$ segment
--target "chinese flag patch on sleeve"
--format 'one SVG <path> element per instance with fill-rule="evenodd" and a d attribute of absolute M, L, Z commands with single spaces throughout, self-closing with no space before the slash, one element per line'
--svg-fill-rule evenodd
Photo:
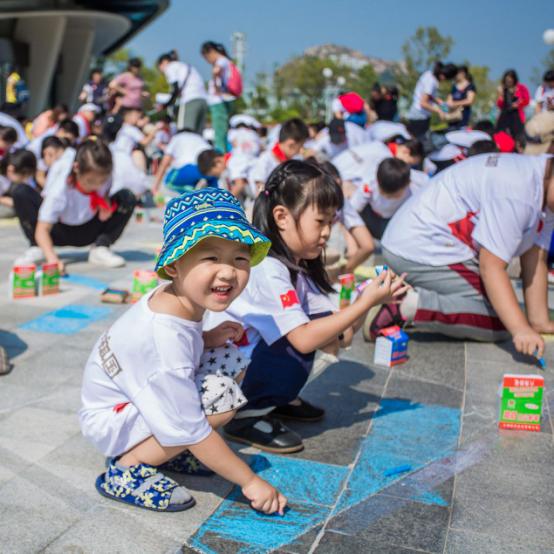
<path fill-rule="evenodd" d="M 280 297 L 283 308 L 288 308 L 298 304 L 300 304 L 296 291 L 293 288 L 286 293 L 280 295 Z"/>

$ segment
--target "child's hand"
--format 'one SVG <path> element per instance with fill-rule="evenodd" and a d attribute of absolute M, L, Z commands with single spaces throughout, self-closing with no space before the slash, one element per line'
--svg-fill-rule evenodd
<path fill-rule="evenodd" d="M 543 357 L 545 344 L 541 335 L 530 327 L 514 333 L 513 338 L 513 342 L 515 347 L 518 352 L 531 356 L 535 355 L 538 358 Z"/>
<path fill-rule="evenodd" d="M 244 330 L 241 324 L 233 321 L 225 321 L 209 331 L 203 332 L 204 346 L 206 348 L 216 348 L 225 345 L 229 339 L 234 342 L 238 341 L 243 337 Z"/>
<path fill-rule="evenodd" d="M 398 278 L 390 269 L 383 272 L 368 285 L 361 293 L 360 300 L 368 303 L 370 307 L 377 304 L 384 304 L 396 301 L 409 290 L 410 286 L 403 281 L 407 274 L 403 274 Z"/>
<path fill-rule="evenodd" d="M 287 499 L 276 489 L 268 483 L 256 475 L 249 483 L 242 488 L 243 495 L 251 502 L 251 507 L 256 510 L 261 511 L 267 514 L 271 514 L 277 512 L 282 516 L 284 513 L 284 509 L 287 504 Z"/>

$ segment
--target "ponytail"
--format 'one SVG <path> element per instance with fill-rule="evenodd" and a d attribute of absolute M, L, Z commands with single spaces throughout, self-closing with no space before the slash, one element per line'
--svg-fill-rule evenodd
<path fill-rule="evenodd" d="M 223 44 L 212 41 L 207 41 L 202 44 L 200 52 L 203 56 L 204 55 L 212 51 L 215 51 L 221 55 L 229 59 L 230 58 Z"/>

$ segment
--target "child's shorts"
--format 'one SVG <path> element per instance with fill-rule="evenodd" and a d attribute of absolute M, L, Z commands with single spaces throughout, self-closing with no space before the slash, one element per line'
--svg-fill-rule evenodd
<path fill-rule="evenodd" d="M 242 355 L 234 345 L 224 345 L 226 346 L 205 350 L 200 360 L 199 370 L 196 375 L 195 381 L 200 394 L 203 409 L 206 415 L 220 414 L 237 409 L 245 405 L 247 401 L 236 379 L 239 374 L 247 368 L 249 360 Z"/>

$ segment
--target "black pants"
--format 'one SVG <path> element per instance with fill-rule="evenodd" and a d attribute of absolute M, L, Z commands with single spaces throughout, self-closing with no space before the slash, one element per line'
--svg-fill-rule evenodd
<path fill-rule="evenodd" d="M 118 206 L 116 210 L 108 220 L 101 222 L 97 215 L 91 220 L 81 225 L 68 225 L 61 223 L 54 224 L 51 230 L 51 238 L 55 246 L 73 246 L 80 247 L 94 244 L 98 246 L 110 246 L 119 238 L 132 215 L 136 203 L 136 199 L 133 193 L 126 189 L 122 189 L 111 197 L 110 200 L 116 202 Z M 12 193 L 14 208 L 22 229 L 31 246 L 36 246 L 35 233 L 42 197 L 38 191 L 27 185 L 18 185 Z"/>
<path fill-rule="evenodd" d="M 425 119 L 414 119 L 408 120 L 407 127 L 409 133 L 419 140 L 423 138 L 430 129 L 430 124 L 431 118 Z"/>
<path fill-rule="evenodd" d="M 369 204 L 359 213 L 373 238 L 380 240 L 382 237 L 390 220 L 391 219 L 386 219 L 375 213 Z"/>

